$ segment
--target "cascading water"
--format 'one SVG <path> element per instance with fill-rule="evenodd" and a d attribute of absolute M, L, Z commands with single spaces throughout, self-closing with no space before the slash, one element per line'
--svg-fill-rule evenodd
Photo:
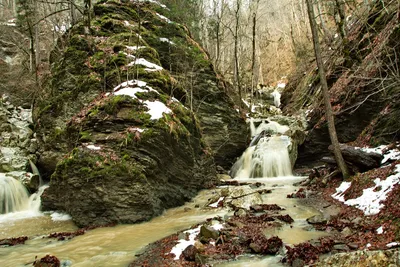
<path fill-rule="evenodd" d="M 289 130 L 289 126 L 285 126 L 273 121 L 262 121 L 260 125 L 256 128 L 252 119 L 250 121 L 250 127 L 253 139 L 250 145 L 233 167 L 231 173 L 232 177 L 244 179 L 248 178 L 273 177 L 292 176 L 291 164 L 290 160 L 289 151 L 291 144 L 291 140 L 289 136 L 282 134 Z"/>
<path fill-rule="evenodd" d="M 3 173 L 0 173 L 0 214 L 4 214 L 14 212 L 25 210 L 29 208 L 29 196 L 27 191 L 25 187 L 17 180 L 13 178 L 5 176 Z"/>

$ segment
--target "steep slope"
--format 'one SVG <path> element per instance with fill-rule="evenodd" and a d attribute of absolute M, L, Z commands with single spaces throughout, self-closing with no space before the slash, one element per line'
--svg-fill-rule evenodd
<path fill-rule="evenodd" d="M 215 162 L 226 167 L 244 148 L 246 140 L 246 126 L 224 91 L 223 82 L 218 79 L 204 52 L 190 37 L 184 27 L 167 19 L 168 9 L 155 2 L 110 1 L 100 1 L 94 7 L 94 17 L 91 23 L 90 34 L 84 34 L 87 30 L 83 22 L 70 29 L 51 56 L 52 74 L 47 90 L 36 107 L 37 129 L 43 145 L 38 165 L 51 176 L 50 186 L 42 196 L 44 208 L 68 211 L 78 225 L 103 224 L 112 222 L 131 223 L 148 219 L 161 213 L 164 209 L 179 205 L 193 197 L 199 189 L 211 184 L 215 178 Z"/>
<path fill-rule="evenodd" d="M 399 47 L 398 40 L 400 36 L 398 12 L 398 7 L 394 1 L 378 1 L 371 9 L 365 19 L 353 19 L 348 34 L 348 44 L 338 43 L 337 48 L 327 52 L 325 58 L 328 84 L 330 88 L 331 101 L 336 117 L 336 125 L 339 139 L 341 143 L 354 142 L 358 145 L 389 143 L 400 139 L 399 131 L 400 125 L 397 118 L 399 110 L 398 106 L 400 93 L 398 63 Z M 316 63 L 308 65 L 306 71 L 300 70 L 292 76 L 288 85 L 282 97 L 286 113 L 292 113 L 301 109 L 309 110 L 309 133 L 306 141 L 300 149 L 298 163 L 300 165 L 306 165 L 329 154 L 328 147 L 330 143 L 326 121 L 324 117 L 324 109 Z"/>

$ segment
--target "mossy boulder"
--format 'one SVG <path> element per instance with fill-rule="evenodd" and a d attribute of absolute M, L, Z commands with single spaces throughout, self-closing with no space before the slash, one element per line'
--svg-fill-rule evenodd
<path fill-rule="evenodd" d="M 202 188 L 212 185 L 216 178 L 215 162 L 228 168 L 235 157 L 243 151 L 247 140 L 245 124 L 225 91 L 224 82 L 218 78 L 204 51 L 192 40 L 183 26 L 166 20 L 168 10 L 149 2 L 133 2 L 99 1 L 94 7 L 94 16 L 90 35 L 85 35 L 84 24 L 79 23 L 68 31 L 51 55 L 52 75 L 43 93 L 38 99 L 34 111 L 41 148 L 38 164 L 50 180 L 50 185 L 42 197 L 43 209 L 48 210 L 60 210 L 68 212 L 79 226 L 112 223 L 132 223 L 149 219 L 161 213 L 164 209 L 180 205 L 194 196 Z"/>

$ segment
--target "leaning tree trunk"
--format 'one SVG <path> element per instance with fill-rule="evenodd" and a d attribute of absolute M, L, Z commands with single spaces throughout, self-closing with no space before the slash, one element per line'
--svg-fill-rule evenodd
<path fill-rule="evenodd" d="M 333 113 L 331 105 L 330 100 L 323 62 L 322 58 L 321 51 L 318 34 L 314 11 L 312 3 L 312 0 L 306 0 L 308 10 L 308 14 L 312 33 L 313 38 L 314 50 L 318 67 L 320 79 L 322 87 L 323 96 L 324 100 L 326 117 L 328 124 L 329 133 L 332 144 L 335 157 L 337 163 L 341 171 L 344 178 L 347 178 L 349 175 L 348 169 L 341 152 L 339 143 L 336 132 Z"/>

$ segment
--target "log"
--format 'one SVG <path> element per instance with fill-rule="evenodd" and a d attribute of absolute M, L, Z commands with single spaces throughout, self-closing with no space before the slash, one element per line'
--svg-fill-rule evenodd
<path fill-rule="evenodd" d="M 357 168 L 359 172 L 364 172 L 380 166 L 382 161 L 383 157 L 381 154 L 372 152 L 366 152 L 351 146 L 344 144 L 340 144 L 340 149 L 345 160 L 347 162 L 351 165 Z M 329 145 L 329 149 L 332 153 L 334 147 L 330 146 Z"/>

